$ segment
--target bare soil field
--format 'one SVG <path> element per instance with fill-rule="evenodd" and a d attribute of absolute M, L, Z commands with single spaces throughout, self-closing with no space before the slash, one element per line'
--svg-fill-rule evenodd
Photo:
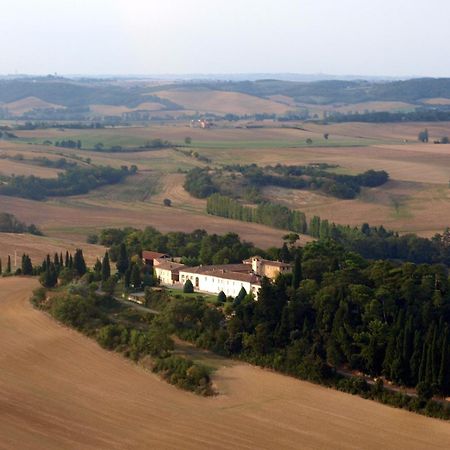
<path fill-rule="evenodd" d="M 331 449 L 447 449 L 450 445 L 450 427 L 447 423 L 391 408 L 366 400 L 237 362 L 226 362 L 213 376 L 220 395 L 213 398 L 202 398 L 177 389 L 117 354 L 103 350 L 92 340 L 55 322 L 45 314 L 32 308 L 29 302 L 30 291 L 38 285 L 35 280 L 23 278 L 0 279 L 0 359 L 2 366 L 0 373 L 0 449 L 18 448 L 31 450 L 92 449 L 146 449 L 151 448 L 182 449 Z"/>
<path fill-rule="evenodd" d="M 51 238 L 43 236 L 36 236 L 28 234 L 4 233 L 0 233 L 0 256 L 4 266 L 8 255 L 10 255 L 14 266 L 14 254 L 17 253 L 18 268 L 21 263 L 21 257 L 24 253 L 28 254 L 34 263 L 40 263 L 48 253 L 53 257 L 56 252 L 65 254 L 66 250 L 73 254 L 77 248 L 82 248 L 85 259 L 88 265 L 93 265 L 97 257 L 103 257 L 105 250 L 103 246 L 88 244 L 86 242 L 67 239 Z"/>
<path fill-rule="evenodd" d="M 5 104 L 4 106 L 7 108 L 10 113 L 19 116 L 26 112 L 32 111 L 33 109 L 42 108 L 40 109 L 51 108 L 64 108 L 63 106 L 47 102 L 43 100 L 36 97 L 26 97 L 26 98 Z"/>
<path fill-rule="evenodd" d="M 21 162 L 21 161 L 8 160 L 2 158 L 0 161 L 0 175 L 10 176 L 13 175 L 19 176 L 22 175 L 27 176 L 34 175 L 39 177 L 48 178 L 56 178 L 60 170 L 55 169 L 46 167 L 43 167 L 27 163 L 26 161 Z"/>
<path fill-rule="evenodd" d="M 162 104 L 154 102 L 144 102 L 133 109 L 126 106 L 119 106 L 100 104 L 94 104 L 90 105 L 90 109 L 93 113 L 101 115 L 115 115 L 119 116 L 124 113 L 136 111 L 140 110 L 153 111 L 157 111 L 165 109 Z"/>
<path fill-rule="evenodd" d="M 150 203 L 140 202 L 116 201 L 112 202 L 79 197 L 50 202 L 35 202 L 31 200 L 0 196 L 0 203 L 2 211 L 11 213 L 26 223 L 36 223 L 47 236 L 81 241 L 89 234 L 107 227 L 120 227 L 131 226 L 142 229 L 147 226 L 152 226 L 163 232 L 174 231 L 190 232 L 196 229 L 205 229 L 211 233 L 223 234 L 227 232 L 234 232 L 240 235 L 242 239 L 252 242 L 263 249 L 272 246 L 280 246 L 282 242 L 283 230 L 277 230 L 261 225 L 237 221 L 195 213 L 181 209 L 164 207 L 162 204 L 154 205 Z M 302 238 L 306 243 L 307 237 Z"/>
<path fill-rule="evenodd" d="M 218 91 L 206 89 L 191 90 L 174 89 L 172 90 L 158 91 L 153 93 L 159 97 L 168 99 L 188 109 L 204 112 L 209 112 L 223 114 L 229 113 L 240 114 L 271 113 L 282 114 L 290 109 L 284 104 L 250 95 L 241 93 L 233 92 Z"/>

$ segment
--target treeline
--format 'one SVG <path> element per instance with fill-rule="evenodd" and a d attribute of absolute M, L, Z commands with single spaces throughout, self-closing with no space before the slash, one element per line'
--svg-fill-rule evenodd
<path fill-rule="evenodd" d="M 333 112 L 327 115 L 326 121 L 339 123 L 344 122 L 356 122 L 379 123 L 402 122 L 431 122 L 450 121 L 450 110 L 438 108 L 428 109 L 420 108 L 410 112 L 376 112 L 354 113 L 345 114 Z"/>
<path fill-rule="evenodd" d="M 110 259 L 115 262 L 119 259 L 121 244 L 125 244 L 127 255 L 142 255 L 143 250 L 151 250 L 169 254 L 173 256 L 182 256 L 182 262 L 188 265 L 199 265 L 237 263 L 255 254 L 265 256 L 266 252 L 256 247 L 252 244 L 241 240 L 236 233 L 228 233 L 223 235 L 209 234 L 204 230 L 195 230 L 191 233 L 176 232 L 162 233 L 152 227 L 148 227 L 143 230 L 139 230 L 131 228 L 119 229 L 110 228 L 101 231 L 98 237 L 98 242 L 102 245 L 109 247 Z"/>
<path fill-rule="evenodd" d="M 333 386 L 341 390 L 435 417 L 450 419 L 450 408 L 439 401 L 432 400 L 432 396 L 444 397 L 450 395 L 450 295 L 448 269 L 441 265 L 416 265 L 409 263 L 401 264 L 385 261 L 369 262 L 332 241 L 309 243 L 303 250 L 293 247 L 289 250 L 294 263 L 294 275 L 282 275 L 274 282 L 263 279 L 257 302 L 250 296 L 239 298 L 223 307 L 208 306 L 203 302 L 189 299 L 173 301 L 163 310 L 162 316 L 177 335 L 202 347 L 301 378 Z M 417 396 L 384 389 L 384 381 L 390 381 L 402 387 L 416 388 Z M 365 373 L 369 380 L 359 377 L 351 377 L 354 371 Z"/>
<path fill-rule="evenodd" d="M 215 193 L 210 196 L 207 200 L 207 213 L 213 215 L 249 222 L 257 223 L 277 228 L 294 231 L 305 234 L 308 228 L 305 213 L 296 210 L 292 210 L 284 206 L 272 203 L 265 202 L 260 204 L 255 207 L 244 206 L 234 199 Z"/>
<path fill-rule="evenodd" d="M 15 176 L 9 177 L 6 184 L 0 185 L 0 195 L 4 195 L 20 197 L 36 200 L 43 200 L 47 197 L 52 196 L 67 196 L 84 194 L 95 188 L 105 185 L 118 183 L 128 176 L 136 173 L 137 167 L 133 166 L 129 169 L 126 165 L 118 169 L 107 166 L 97 166 L 95 167 L 71 167 L 64 173 L 59 173 L 57 178 L 51 179 L 46 179 L 34 176 Z"/>
<path fill-rule="evenodd" d="M 0 159 L 9 159 L 15 161 L 23 162 L 39 166 L 60 169 L 67 169 L 75 167 L 78 163 L 73 161 L 68 161 L 66 158 L 50 159 L 46 157 L 25 158 L 23 154 L 18 153 L 12 156 L 4 155 L 0 155 Z"/>
<path fill-rule="evenodd" d="M 39 235 L 39 236 L 43 235 L 37 226 L 33 224 L 27 225 L 20 221 L 12 214 L 4 212 L 0 212 L 0 232 L 15 233 L 29 233 L 35 235 Z"/>
<path fill-rule="evenodd" d="M 212 215 L 250 222 L 258 223 L 276 228 L 307 234 L 319 239 L 331 239 L 341 244 L 347 249 L 358 253 L 366 258 L 375 259 L 396 259 L 418 263 L 440 263 L 450 266 L 450 229 L 445 230 L 443 234 L 437 234 L 431 239 L 423 238 L 413 234 L 400 236 L 396 233 L 386 230 L 383 226 L 373 227 L 366 223 L 359 227 L 354 227 L 336 224 L 316 216 L 311 217 L 308 222 L 303 212 L 290 209 L 282 205 L 267 203 L 262 203 L 254 207 L 245 206 L 233 199 L 216 193 L 210 196 L 207 201 L 207 213 Z"/>

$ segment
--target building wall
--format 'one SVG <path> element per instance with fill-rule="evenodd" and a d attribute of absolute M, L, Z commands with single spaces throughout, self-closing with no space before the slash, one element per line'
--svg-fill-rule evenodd
<path fill-rule="evenodd" d="M 160 279 L 161 283 L 166 284 L 173 284 L 172 275 L 172 271 L 170 270 L 157 268 L 159 267 L 155 265 L 154 269 L 155 275 Z"/>
<path fill-rule="evenodd" d="M 180 281 L 183 285 L 190 278 L 195 290 L 206 292 L 213 294 L 217 294 L 223 291 L 226 296 L 236 297 L 243 286 L 247 293 L 253 292 L 256 298 L 260 287 L 259 285 L 254 285 L 248 282 L 226 279 L 216 276 L 197 274 L 180 271 Z"/>
<path fill-rule="evenodd" d="M 269 278 L 274 279 L 277 277 L 279 273 L 286 273 L 291 271 L 290 268 L 286 268 L 284 267 L 280 268 L 279 266 L 273 266 L 269 264 L 264 264 L 262 270 L 262 275 L 263 275 Z"/>

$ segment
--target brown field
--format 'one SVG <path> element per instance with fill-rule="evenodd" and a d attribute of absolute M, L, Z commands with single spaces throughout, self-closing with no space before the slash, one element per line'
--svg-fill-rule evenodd
<path fill-rule="evenodd" d="M 379 112 L 382 111 L 392 111 L 413 110 L 415 107 L 415 105 L 408 103 L 402 102 L 398 102 L 374 101 L 370 101 L 372 102 L 367 102 L 336 106 L 331 110 L 345 113 L 352 112 L 356 112 L 363 113 L 366 111 L 374 112 L 373 111 Z"/>
<path fill-rule="evenodd" d="M 4 175 L 9 176 L 13 174 L 17 176 L 22 175 L 26 176 L 33 175 L 45 178 L 56 178 L 60 170 L 52 168 L 44 167 L 39 166 L 30 164 L 25 161 L 16 161 L 4 159 L 0 159 L 0 175 Z"/>
<path fill-rule="evenodd" d="M 97 257 L 99 258 L 103 256 L 105 251 L 104 247 L 97 245 L 87 244 L 86 242 L 66 239 L 51 238 L 43 236 L 37 236 L 26 234 L 0 233 L 0 257 L 4 266 L 8 255 L 11 255 L 13 266 L 14 264 L 14 255 L 16 251 L 17 256 L 18 266 L 20 266 L 22 254 L 27 253 L 34 263 L 40 263 L 45 256 L 49 253 L 52 257 L 56 253 L 61 253 L 65 254 L 66 250 L 72 253 L 78 248 L 82 248 L 85 259 L 88 265 L 93 265 Z"/>
<path fill-rule="evenodd" d="M 176 208 L 166 208 L 162 204 L 154 205 L 149 202 L 107 201 L 97 200 L 86 197 L 77 197 L 51 202 L 35 202 L 31 200 L 0 196 L 0 203 L 2 211 L 11 213 L 27 223 L 36 223 L 47 236 L 82 241 L 86 235 L 100 230 L 107 227 L 120 227 L 131 226 L 142 229 L 146 226 L 152 226 L 163 232 L 174 231 L 190 232 L 196 229 L 204 229 L 211 233 L 222 234 L 228 232 L 238 233 L 242 239 L 249 241 L 262 248 L 281 245 L 284 232 L 261 225 L 242 222 L 194 213 L 190 211 Z M 305 241 L 309 238 L 305 237 L 301 239 Z"/>
<path fill-rule="evenodd" d="M 448 98 L 429 98 L 431 99 L 426 99 L 422 101 L 422 103 L 434 105 L 450 105 L 450 99 Z"/>
<path fill-rule="evenodd" d="M 191 90 L 173 89 L 174 90 L 159 91 L 154 94 L 160 97 L 168 99 L 191 110 L 196 110 L 202 112 L 208 112 L 222 114 L 230 113 L 239 114 L 272 113 L 282 114 L 290 109 L 285 105 L 272 100 L 268 100 L 246 94 L 234 92 L 217 91 L 206 89 Z"/>
<path fill-rule="evenodd" d="M 53 321 L 50 317 L 32 308 L 28 299 L 37 282 L 31 279 L 8 278 L 0 280 L 0 357 L 5 363 L 0 372 L 0 449 L 18 448 L 31 450 L 92 449 L 146 449 L 151 448 L 182 449 L 332 449 L 447 449 L 450 445 L 450 427 L 447 423 L 391 408 L 353 396 L 267 371 L 242 363 L 225 361 L 213 376 L 219 395 L 213 398 L 202 398 L 177 389 L 116 354 L 101 349 L 94 341 Z"/>
<path fill-rule="evenodd" d="M 64 108 L 63 106 L 47 102 L 36 97 L 27 97 L 20 100 L 4 104 L 4 107 L 6 107 L 10 113 L 19 116 L 26 112 L 32 111 L 33 109 L 44 108 Z"/>
<path fill-rule="evenodd" d="M 130 108 L 125 106 L 119 106 L 99 104 L 94 104 L 90 105 L 90 109 L 93 113 L 101 115 L 113 115 L 119 116 L 124 113 L 129 112 L 141 110 L 152 111 L 157 111 L 165 109 L 162 104 L 154 102 L 145 102 L 134 108 Z"/>

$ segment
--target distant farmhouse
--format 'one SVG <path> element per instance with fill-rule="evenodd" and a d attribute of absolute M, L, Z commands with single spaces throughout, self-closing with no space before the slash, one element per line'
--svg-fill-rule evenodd
<path fill-rule="evenodd" d="M 265 276 L 273 280 L 281 273 L 291 272 L 292 268 L 290 264 L 277 261 L 270 261 L 257 256 L 248 259 L 239 264 L 210 265 L 191 267 L 172 261 L 168 255 L 155 252 L 143 252 L 143 259 L 145 263 L 153 267 L 155 275 L 163 285 L 184 285 L 187 280 L 191 281 L 196 291 L 218 295 L 222 290 L 226 296 L 236 297 L 243 288 L 257 298 L 261 283 L 261 278 Z"/>

